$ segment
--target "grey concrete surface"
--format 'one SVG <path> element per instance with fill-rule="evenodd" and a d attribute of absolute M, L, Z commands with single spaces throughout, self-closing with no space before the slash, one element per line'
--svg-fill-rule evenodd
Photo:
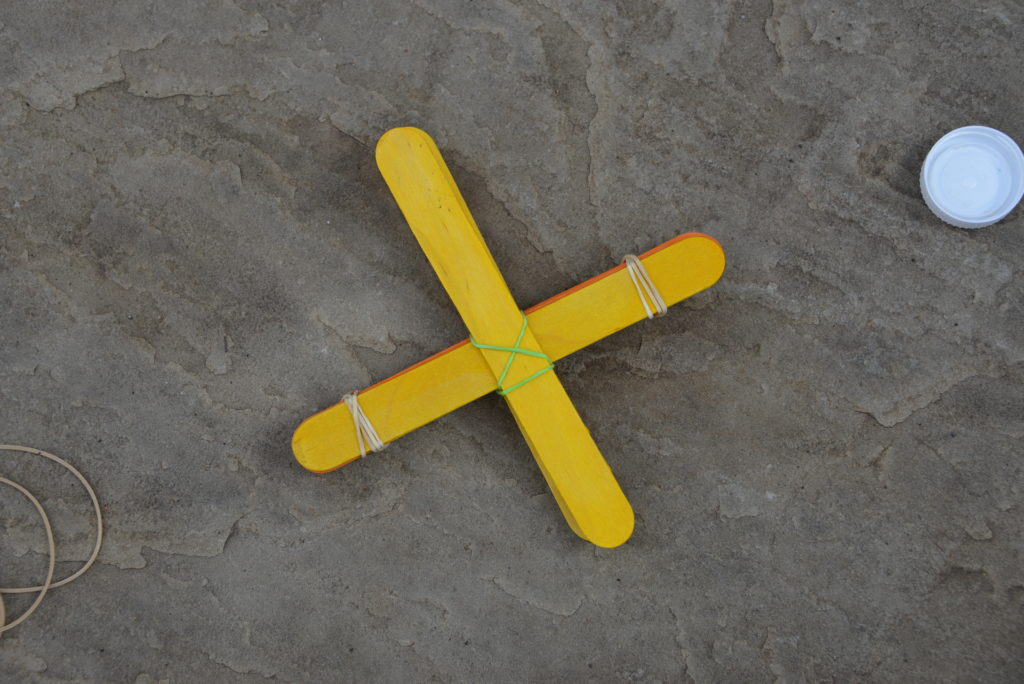
<path fill-rule="evenodd" d="M 32 620 L 0 638 L 0 680 L 14 682 L 450 681 L 485 682 L 1021 681 L 1024 677 L 1024 280 L 1024 219 L 1019 208 L 1002 224 L 973 233 L 941 225 L 920 201 L 916 175 L 929 145 L 949 128 L 988 124 L 1024 141 L 1023 6 L 1014 0 L 961 3 L 866 0 L 583 3 L 569 0 L 358 2 L 4 0 L 0 23 L 0 440 L 52 450 L 78 464 L 97 486 L 108 520 L 100 564 L 76 584 L 54 591 Z M 402 439 L 384 452 L 324 477 L 305 473 L 291 458 L 288 439 L 301 418 L 464 337 L 464 330 L 374 167 L 372 144 L 388 127 L 414 124 L 436 137 L 519 302 L 528 306 L 681 232 L 703 230 L 723 242 L 729 264 L 721 283 L 661 318 L 624 331 L 560 363 L 557 369 L 638 513 L 636 535 L 620 550 L 596 550 L 568 531 L 502 401 L 489 396 Z M 72 480 L 22 457 L 3 453 L 0 468 L 42 494 L 57 526 L 61 574 L 90 548 L 89 505 Z M 45 540 L 30 505 L 8 490 L 0 493 L 0 583 L 36 582 L 45 570 Z"/>

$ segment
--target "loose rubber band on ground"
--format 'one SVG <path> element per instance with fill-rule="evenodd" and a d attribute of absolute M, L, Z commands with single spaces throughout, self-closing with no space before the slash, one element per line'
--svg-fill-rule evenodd
<path fill-rule="evenodd" d="M 356 435 L 361 457 L 365 457 L 367 453 L 365 444 L 369 444 L 370 451 L 375 452 L 383 450 L 387 445 L 379 437 L 374 427 L 360 406 L 357 399 L 358 392 L 350 392 L 343 397 L 344 402 L 349 409 L 355 425 Z"/>

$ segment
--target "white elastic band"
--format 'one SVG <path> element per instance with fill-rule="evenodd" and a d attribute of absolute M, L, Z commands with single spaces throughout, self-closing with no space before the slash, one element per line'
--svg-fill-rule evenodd
<path fill-rule="evenodd" d="M 663 315 L 667 312 L 667 307 L 660 293 L 654 284 L 649 274 L 638 257 L 632 254 L 624 255 L 623 260 L 643 305 L 648 319 Z M 650 299 L 651 307 L 647 304 Z"/>
<path fill-rule="evenodd" d="M 356 429 L 356 434 L 361 457 L 366 457 L 366 444 L 368 444 L 371 452 L 379 452 L 387 446 L 379 437 L 372 424 L 359 405 L 357 398 L 358 392 L 350 392 L 343 397 L 344 402 L 351 412 Z"/>
<path fill-rule="evenodd" d="M 0 633 L 7 631 L 27 619 L 38 607 L 49 589 L 67 584 L 78 578 L 88 570 L 97 558 L 102 544 L 103 532 L 101 509 L 95 491 L 82 474 L 68 462 L 48 452 L 28 447 L 13 445 L 0 445 L 0 451 L 15 451 L 29 453 L 44 457 L 61 465 L 71 472 L 84 486 L 92 502 L 96 514 L 97 524 L 96 543 L 89 557 L 77 571 L 64 579 L 54 582 L 53 577 L 55 562 L 55 545 L 51 526 L 47 515 L 37 498 L 21 485 L 1 476 L 0 483 L 13 487 L 29 499 L 40 515 L 47 537 L 49 560 L 46 580 L 41 585 L 11 588 L 0 588 Z M 38 596 L 23 614 L 9 623 L 5 623 L 5 619 L 2 594 L 32 593 L 38 591 Z"/>

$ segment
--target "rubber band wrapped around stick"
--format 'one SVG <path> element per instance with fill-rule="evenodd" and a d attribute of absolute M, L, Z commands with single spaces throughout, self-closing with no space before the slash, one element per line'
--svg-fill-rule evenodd
<path fill-rule="evenodd" d="M 357 392 L 350 392 L 343 397 L 343 401 L 350 410 L 355 425 L 358 444 L 361 457 L 365 457 L 367 453 L 366 446 L 368 444 L 371 452 L 378 452 L 389 446 L 381 440 L 373 425 L 363 411 L 357 400 Z"/>
<path fill-rule="evenodd" d="M 523 312 L 523 323 L 515 343 L 509 347 L 479 343 L 470 335 L 470 343 L 477 349 L 509 352 L 509 356 L 497 382 L 498 386 L 497 392 L 500 396 L 504 396 L 555 368 L 550 357 L 542 352 L 526 349 L 519 346 L 524 338 L 527 327 L 527 318 Z M 543 359 L 549 362 L 547 366 L 526 378 L 509 387 L 503 387 L 504 382 L 510 370 L 516 355 L 525 355 Z"/>
<path fill-rule="evenodd" d="M 636 255 L 628 254 L 622 259 L 640 298 L 647 316 L 649 320 L 656 316 L 661 316 L 667 313 L 667 305 L 640 259 Z M 650 299 L 651 305 L 647 305 Z"/>

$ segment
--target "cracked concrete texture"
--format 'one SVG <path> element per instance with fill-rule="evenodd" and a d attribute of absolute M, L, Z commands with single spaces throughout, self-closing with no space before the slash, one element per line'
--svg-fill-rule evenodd
<path fill-rule="evenodd" d="M 799 2 L 507 1 L 90 3 L 51 0 L 0 6 L 0 440 L 34 445 L 71 458 L 98 487 L 109 533 L 98 566 L 72 586 L 54 591 L 33 619 L 0 639 L 0 679 L 7 681 L 425 681 L 1018 681 L 1024 677 L 1024 453 L 1024 222 L 1020 208 L 1001 224 L 972 233 L 943 226 L 920 201 L 916 174 L 931 142 L 956 125 L 987 123 L 1022 141 L 1021 3 Z M 437 139 L 517 299 L 526 307 L 683 231 L 702 230 L 721 240 L 730 263 L 721 283 L 662 318 L 636 326 L 560 362 L 558 371 L 638 513 L 637 532 L 624 548 L 598 551 L 569 532 L 502 401 L 489 396 L 336 473 L 313 477 L 292 461 L 288 437 L 301 418 L 464 337 L 463 327 L 375 170 L 371 146 L 385 129 L 412 123 Z M 64 574 L 90 550 L 89 505 L 73 481 L 21 456 L 5 455 L 1 470 L 41 493 L 55 523 Z M 37 582 L 45 566 L 45 542 L 31 507 L 13 494 L 0 496 L 0 584 Z"/>

